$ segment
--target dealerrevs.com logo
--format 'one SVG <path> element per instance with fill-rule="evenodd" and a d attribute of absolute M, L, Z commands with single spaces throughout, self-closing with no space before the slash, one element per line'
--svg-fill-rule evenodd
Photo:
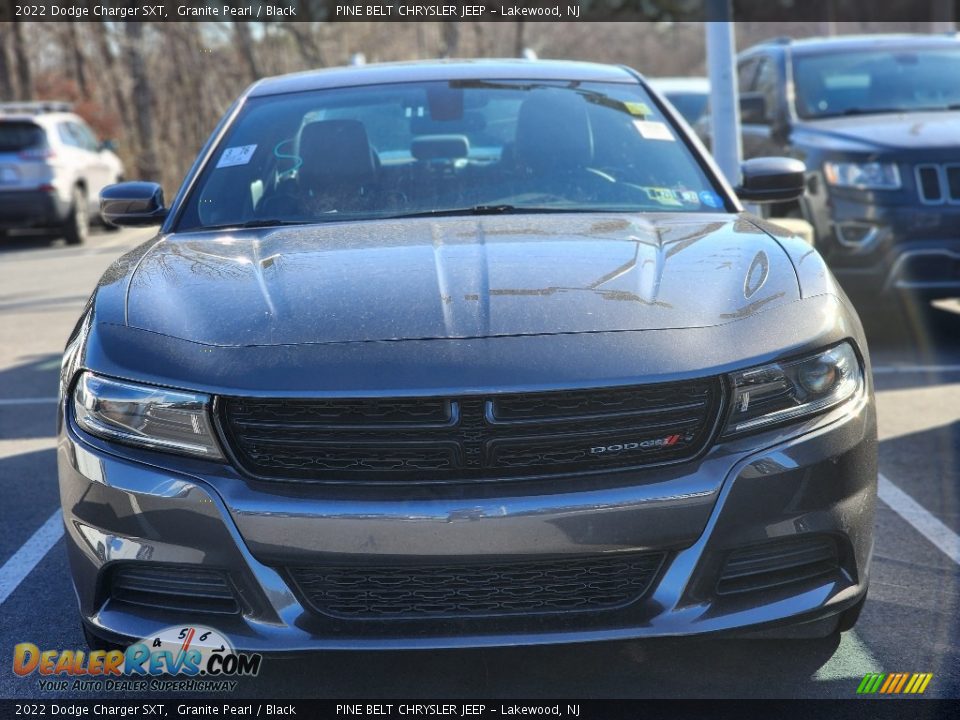
<path fill-rule="evenodd" d="M 20 643 L 14 647 L 13 672 L 22 677 L 37 675 L 40 691 L 233 691 L 237 684 L 236 677 L 255 677 L 260 671 L 262 654 L 236 652 L 227 637 L 213 628 L 196 625 L 170 627 L 130 645 L 126 650 L 42 650 L 33 643 Z"/>

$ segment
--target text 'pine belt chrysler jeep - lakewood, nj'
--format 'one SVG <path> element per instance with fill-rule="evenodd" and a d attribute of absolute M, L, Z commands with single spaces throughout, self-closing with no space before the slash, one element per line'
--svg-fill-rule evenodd
<path fill-rule="evenodd" d="M 860 320 L 820 256 L 801 240 L 745 212 L 739 202 L 789 201 L 803 190 L 804 166 L 793 158 L 748 160 L 735 195 L 684 122 L 629 68 L 565 62 L 455 61 L 333 69 L 262 80 L 248 89 L 221 121 L 169 207 L 159 186 L 144 182 L 117 184 L 102 192 L 102 212 L 114 224 L 161 226 L 156 236 L 114 263 L 102 277 L 69 340 L 62 367 L 58 462 L 68 550 L 82 621 L 91 646 L 126 642 L 187 621 L 214 625 L 240 651 L 292 651 L 331 648 L 414 648 L 528 644 L 728 632 L 799 637 L 826 636 L 852 627 L 866 598 L 876 495 L 876 421 L 869 358 Z"/>

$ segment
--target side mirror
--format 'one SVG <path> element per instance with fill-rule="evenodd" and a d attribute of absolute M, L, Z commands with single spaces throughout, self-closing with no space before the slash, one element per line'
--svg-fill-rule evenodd
<path fill-rule="evenodd" d="M 761 93 L 750 92 L 741 94 L 739 98 L 739 107 L 741 122 L 744 124 L 765 125 L 769 125 L 770 121 L 767 116 L 766 97 Z"/>
<path fill-rule="evenodd" d="M 101 142 L 99 146 L 99 150 L 103 151 L 107 151 L 114 152 L 117 150 L 117 144 L 115 140 L 111 139 L 106 139 Z"/>
<path fill-rule="evenodd" d="M 742 184 L 735 190 L 742 201 L 753 203 L 764 203 L 797 199 L 804 193 L 806 165 L 797 159 L 781 157 L 761 157 L 744 161 L 741 166 Z"/>
<path fill-rule="evenodd" d="M 109 223 L 120 226 L 148 226 L 161 224 L 168 214 L 164 201 L 163 190 L 159 184 L 148 182 L 125 182 L 104 187 L 100 195 L 100 204 L 101 216 Z"/>

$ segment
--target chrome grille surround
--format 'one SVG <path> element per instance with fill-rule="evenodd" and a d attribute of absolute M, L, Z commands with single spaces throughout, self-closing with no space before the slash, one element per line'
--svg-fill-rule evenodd
<path fill-rule="evenodd" d="M 942 164 L 930 163 L 920 163 L 915 166 L 914 171 L 919 199 L 923 203 L 928 205 L 951 204 L 960 204 L 960 163 L 946 163 Z"/>

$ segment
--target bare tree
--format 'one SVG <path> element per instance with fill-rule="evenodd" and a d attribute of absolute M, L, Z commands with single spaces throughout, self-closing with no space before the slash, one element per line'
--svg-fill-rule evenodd
<path fill-rule="evenodd" d="M 129 71 L 133 80 L 132 101 L 139 151 L 136 157 L 138 176 L 144 179 L 159 180 L 160 172 L 153 118 L 153 94 L 150 78 L 150 73 L 145 60 L 143 44 L 144 36 L 144 28 L 142 22 L 128 22 L 126 26 L 127 48 Z"/>
<path fill-rule="evenodd" d="M 21 100 L 33 100 L 33 82 L 31 64 L 24 36 L 23 23 L 15 22 L 11 24 L 13 29 L 13 45 L 18 81 L 18 93 Z"/>
<path fill-rule="evenodd" d="M 307 68 L 327 67 L 326 58 L 317 37 L 317 29 L 313 22 L 285 22 L 281 25 L 294 39 L 299 55 Z"/>
<path fill-rule="evenodd" d="M 522 21 L 516 22 L 513 53 L 515 57 L 522 57 L 526 45 L 525 34 L 526 24 Z"/>
<path fill-rule="evenodd" d="M 109 25 L 104 20 L 96 24 L 83 24 L 91 28 L 97 47 L 100 61 L 103 67 L 101 74 L 101 85 L 107 85 L 105 89 L 109 92 L 124 125 L 129 126 L 132 120 L 126 95 L 123 90 L 120 79 L 121 75 L 118 71 L 117 60 L 110 42 L 111 32 Z M 88 7 L 95 0 L 87 0 Z"/>
<path fill-rule="evenodd" d="M 9 34 L 2 23 L 0 26 L 0 100 L 12 100 L 15 96 L 10 65 L 7 50 L 10 43 Z"/>
<path fill-rule="evenodd" d="M 263 76 L 263 75 L 256 56 L 249 28 L 245 22 L 234 22 L 233 25 L 234 34 L 242 56 L 247 66 L 250 79 L 256 80 Z"/>
<path fill-rule="evenodd" d="M 73 70 L 77 81 L 78 88 L 84 97 L 88 96 L 90 92 L 90 83 L 89 83 L 85 57 L 80 42 L 79 31 L 80 23 L 67 23 L 67 40 L 69 52 L 72 57 Z"/>
<path fill-rule="evenodd" d="M 458 56 L 459 36 L 459 24 L 456 22 L 444 22 L 442 25 L 442 46 L 440 56 L 444 58 L 451 58 Z"/>

